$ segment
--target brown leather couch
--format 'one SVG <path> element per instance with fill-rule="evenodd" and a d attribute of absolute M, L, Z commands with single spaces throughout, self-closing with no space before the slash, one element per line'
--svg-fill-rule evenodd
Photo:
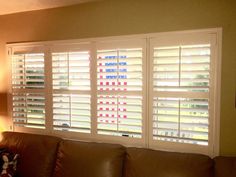
<path fill-rule="evenodd" d="M 214 159 L 209 158 L 208 156 L 196 154 L 169 152 L 138 148 L 126 148 L 120 145 L 108 144 L 102 143 L 82 142 L 62 139 L 57 137 L 41 135 L 30 134 L 11 132 L 4 132 L 2 135 L 2 140 L 0 143 L 0 147 L 7 147 L 12 151 L 20 154 L 20 157 L 18 165 L 18 176 L 21 177 L 236 177 L 236 157 L 217 157 Z"/>

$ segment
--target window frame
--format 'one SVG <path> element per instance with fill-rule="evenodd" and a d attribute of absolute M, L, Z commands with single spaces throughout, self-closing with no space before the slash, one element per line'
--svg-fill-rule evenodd
<path fill-rule="evenodd" d="M 11 64 L 11 53 L 16 48 L 24 48 L 36 46 L 44 46 L 45 64 L 45 70 L 47 70 L 47 75 L 45 72 L 45 87 L 47 96 L 45 105 L 51 105 L 51 106 L 46 106 L 46 117 L 45 121 L 46 127 L 44 130 L 21 127 L 14 127 L 13 123 L 11 123 L 11 129 L 14 131 L 35 133 L 42 134 L 49 134 L 71 139 L 79 139 L 87 141 L 91 141 L 115 143 L 119 143 L 128 146 L 136 146 L 157 149 L 184 152 L 203 153 L 211 156 L 215 156 L 219 154 L 219 144 L 220 122 L 220 97 L 221 75 L 221 62 L 222 28 L 209 28 L 211 29 L 206 29 L 182 31 L 166 32 L 144 34 L 120 36 L 79 39 L 68 40 L 21 43 L 10 43 L 6 45 L 8 60 Z M 91 62 L 90 74 L 91 82 L 96 83 L 97 81 L 97 72 L 96 65 L 97 67 L 96 53 L 97 47 L 96 43 L 103 41 L 106 42 L 132 40 L 136 40 L 141 39 L 145 41 L 145 46 L 144 50 L 145 56 L 143 60 L 143 100 L 143 111 L 143 135 L 141 140 L 135 138 L 98 135 L 96 131 L 97 116 L 94 108 L 97 108 L 96 101 L 91 102 L 91 128 L 91 134 L 77 133 L 72 132 L 56 131 L 53 130 L 53 119 L 48 117 L 53 117 L 52 108 L 52 84 L 48 82 L 52 80 L 52 64 L 51 49 L 55 45 L 62 49 L 66 46 L 69 47 L 78 44 L 91 43 L 91 58 L 95 58 Z M 213 69 L 215 74 L 214 75 L 215 84 L 214 91 L 210 93 L 215 100 L 213 116 L 214 120 L 211 127 L 211 131 L 209 128 L 209 136 L 213 136 L 210 142 L 211 146 L 207 151 L 205 148 L 196 148 L 196 145 L 191 146 L 181 143 L 175 143 L 175 145 L 167 143 L 163 143 L 163 146 L 157 146 L 156 143 L 153 143 L 151 138 L 152 132 L 152 115 L 151 111 L 152 97 L 150 90 L 152 83 L 150 70 L 152 61 L 150 41 L 154 38 L 159 38 L 162 36 L 167 36 L 196 35 L 196 34 L 200 35 L 205 34 L 211 34 L 216 40 L 216 46 L 213 51 L 215 60 L 213 60 L 215 68 Z M 11 67 L 9 67 L 10 74 L 9 85 L 10 93 L 8 99 L 9 107 L 8 111 L 10 116 L 12 113 L 12 102 L 11 71 Z M 91 98 L 97 99 L 96 88 L 91 85 Z"/>
<path fill-rule="evenodd" d="M 194 31 L 187 33 L 172 33 L 168 35 L 164 34 L 160 34 L 151 39 L 150 46 L 150 54 L 153 54 L 153 49 L 156 43 L 161 46 L 164 45 L 168 46 L 181 45 L 191 45 L 205 43 L 209 43 L 209 41 L 211 45 L 211 49 L 210 78 L 210 82 L 209 95 L 209 121 L 208 142 L 208 146 L 203 146 L 185 143 L 181 143 L 171 142 L 165 141 L 153 140 L 153 131 L 152 127 L 153 122 L 149 120 L 149 147 L 156 149 L 163 149 L 172 151 L 189 152 L 195 153 L 196 152 L 212 155 L 217 154 L 218 148 L 217 142 L 219 138 L 217 134 L 212 132 L 217 131 L 214 124 L 218 124 L 218 118 L 216 113 L 217 107 L 217 98 L 215 95 L 219 92 L 216 86 L 220 83 L 217 83 L 219 75 L 219 72 L 216 72 L 217 63 L 219 58 L 217 52 L 217 39 L 220 36 L 215 36 L 219 33 L 209 33 L 202 31 Z M 149 81 L 150 85 L 149 90 L 149 114 L 152 115 L 153 110 L 152 101 L 154 91 L 153 90 L 153 77 L 152 79 L 153 69 L 149 68 L 150 73 L 149 74 Z M 153 56 L 150 56 L 149 66 L 153 66 L 153 62 L 154 60 Z M 196 94 L 202 95 L 198 91 Z M 181 98 L 181 96 L 184 92 L 179 94 Z M 148 117 L 152 120 L 152 116 Z M 169 92 L 170 96 L 173 93 Z"/>
<path fill-rule="evenodd" d="M 23 45 L 12 48 L 7 48 L 7 52 L 8 56 L 12 53 L 16 52 L 18 54 L 24 54 L 43 53 L 44 55 L 44 79 L 45 77 L 44 83 L 44 87 L 42 88 L 37 89 L 19 88 L 13 89 L 12 80 L 12 66 L 13 62 L 11 57 L 9 57 L 10 64 L 9 67 L 10 75 L 9 73 L 10 79 L 9 78 L 10 92 L 10 96 L 8 93 L 8 103 L 10 103 L 10 105 L 8 109 L 8 111 L 12 117 L 12 122 L 10 126 L 10 129 L 14 130 L 13 121 L 13 102 L 12 100 L 13 96 L 13 90 L 17 90 L 14 93 L 23 94 L 44 94 L 45 104 L 46 105 L 46 98 L 45 94 L 46 88 L 47 83 L 45 82 L 47 75 L 46 77 L 45 70 L 45 46 L 41 45 L 42 44 L 39 44 L 35 45 Z M 40 129 L 46 131 L 44 132 L 48 131 L 46 129 L 46 106 L 45 107 L 45 119 L 44 128 L 38 128 Z M 17 127 L 16 131 L 24 131 L 24 128 L 20 127 Z M 31 128 L 27 127 L 27 129 L 32 130 L 32 132 L 38 133 L 35 130 L 35 128 Z"/>
<path fill-rule="evenodd" d="M 61 132 L 58 130 L 54 130 L 55 126 L 54 128 L 53 121 L 54 121 L 53 112 L 53 100 L 54 94 L 62 94 L 69 95 L 73 94 L 80 95 L 89 95 L 92 97 L 93 94 L 91 90 L 92 86 L 92 85 L 91 79 L 90 81 L 90 89 L 88 90 L 82 90 L 77 88 L 73 89 L 69 89 L 69 85 L 68 87 L 67 85 L 68 89 L 54 88 L 53 69 L 56 69 L 52 66 L 53 60 L 53 54 L 56 53 L 67 53 L 67 55 L 71 52 L 79 52 L 88 51 L 89 53 L 89 58 L 91 58 L 91 54 L 90 56 L 91 50 L 91 44 L 89 41 L 88 43 L 84 43 L 67 45 L 54 45 L 49 47 L 50 61 L 51 66 L 48 68 L 51 72 L 51 74 L 50 74 L 52 77 L 49 83 L 51 83 L 51 87 L 52 93 L 49 95 L 52 97 L 51 100 L 52 103 L 50 107 L 51 108 L 52 120 L 52 126 L 51 128 L 52 132 Z M 68 65 L 68 70 L 70 61 L 68 57 L 68 55 L 66 60 Z M 89 78 L 90 80 L 91 78 L 91 70 L 89 66 Z M 69 75 L 68 76 L 70 75 L 70 71 L 65 72 Z M 92 98 L 90 98 L 90 102 L 92 102 Z M 90 123 L 91 121 L 92 115 L 91 117 L 90 115 Z M 90 126 L 90 131 L 91 129 L 91 124 Z M 70 109 L 71 109 L 71 107 L 67 108 Z M 70 81 L 69 77 L 68 80 L 69 81 Z M 78 129 L 80 128 L 78 127 L 77 127 Z M 58 128 L 60 127 L 59 125 Z"/>

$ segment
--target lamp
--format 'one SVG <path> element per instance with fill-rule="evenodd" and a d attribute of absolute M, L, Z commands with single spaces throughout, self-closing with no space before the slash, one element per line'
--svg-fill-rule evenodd
<path fill-rule="evenodd" d="M 0 124 L 0 133 L 5 130 L 3 128 Z"/>
<path fill-rule="evenodd" d="M 1 121 L 2 118 L 0 116 L 0 142 L 2 139 L 2 135 L 1 134 L 4 130 L 3 125 Z"/>
<path fill-rule="evenodd" d="M 0 91 L 0 132 L 2 132 L 6 130 L 7 120 L 8 120 L 7 117 L 8 116 L 7 113 L 7 92 L 1 92 L 1 89 Z"/>
<path fill-rule="evenodd" d="M 2 114 L 0 112 L 0 134 L 4 131 L 8 130 L 6 128 L 6 117 Z"/>

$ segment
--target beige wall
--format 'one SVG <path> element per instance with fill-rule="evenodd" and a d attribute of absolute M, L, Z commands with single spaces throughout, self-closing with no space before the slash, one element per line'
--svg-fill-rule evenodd
<path fill-rule="evenodd" d="M 4 46 L 6 42 L 37 41 L 82 38 L 121 35 L 156 32 L 182 30 L 196 29 L 218 27 L 223 27 L 222 80 L 221 103 L 221 123 L 220 146 L 220 153 L 223 155 L 236 155 L 236 109 L 234 105 L 236 81 L 236 0 L 106 0 L 104 1 L 91 3 L 62 8 L 15 14 L 13 15 L 0 16 L 0 70 L 3 74 L 6 63 Z M 6 92 L 5 75 L 1 80 L 0 93 L 6 93 Z M 1 103 L 7 104 L 3 96 L 0 95 Z"/>

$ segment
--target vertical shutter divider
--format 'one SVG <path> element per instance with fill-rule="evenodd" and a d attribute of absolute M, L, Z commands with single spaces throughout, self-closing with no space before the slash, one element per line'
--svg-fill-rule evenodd
<path fill-rule="evenodd" d="M 97 43 L 93 42 L 91 44 L 92 48 L 91 46 L 90 64 L 90 67 L 91 81 L 90 80 L 91 86 L 91 107 L 90 105 L 91 111 L 91 135 L 92 137 L 96 137 L 97 133 L 97 100 L 98 100 L 97 95 L 97 89 L 96 91 L 97 83 L 97 57 L 96 44 Z"/>
<path fill-rule="evenodd" d="M 50 46 L 46 46 L 49 47 L 45 49 L 45 68 L 44 72 L 48 74 L 46 75 L 45 76 L 45 91 L 47 96 L 45 98 L 46 100 L 45 113 L 46 121 L 45 119 L 46 127 L 46 131 L 50 133 L 52 133 L 53 127 L 53 91 L 52 84 L 53 80 L 52 69 L 52 59 L 51 50 Z"/>

